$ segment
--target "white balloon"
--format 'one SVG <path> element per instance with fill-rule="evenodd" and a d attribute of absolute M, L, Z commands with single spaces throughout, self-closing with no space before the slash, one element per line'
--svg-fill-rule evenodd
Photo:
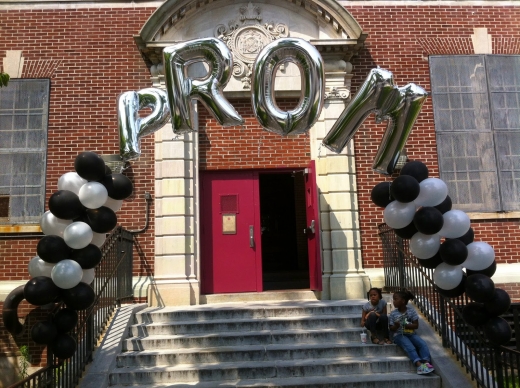
<path fill-rule="evenodd" d="M 86 182 L 80 189 L 78 195 L 80 202 L 87 208 L 92 209 L 96 209 L 104 205 L 105 202 L 107 201 L 108 195 L 107 189 L 101 183 L 95 182 Z"/>
<path fill-rule="evenodd" d="M 415 214 L 416 208 L 413 202 L 408 203 L 404 203 L 397 201 L 392 201 L 384 210 L 384 219 L 387 225 L 395 229 L 399 229 L 404 227 L 411 223 Z"/>
<path fill-rule="evenodd" d="M 66 227 L 72 223 L 72 220 L 66 220 L 55 217 L 50 211 L 46 211 L 43 215 L 40 220 L 40 225 L 42 232 L 46 235 L 55 235 L 63 237 L 63 233 Z"/>
<path fill-rule="evenodd" d="M 55 285 L 60 288 L 65 289 L 69 289 L 75 287 L 81 280 L 83 276 L 83 271 L 79 263 L 73 260 L 66 259 L 57 263 L 54 267 L 51 273 L 51 277 Z"/>
<path fill-rule="evenodd" d="M 87 284 L 91 284 L 95 277 L 95 272 L 94 268 L 90 269 L 83 269 L 83 275 L 81 279 L 81 282 L 83 282 Z"/>
<path fill-rule="evenodd" d="M 449 265 L 445 263 L 440 263 L 435 269 L 433 275 L 433 279 L 435 284 L 440 288 L 446 290 L 450 290 L 455 288 L 461 283 L 463 276 L 463 272 L 461 266 L 455 266 Z"/>
<path fill-rule="evenodd" d="M 107 207 L 114 211 L 115 212 L 119 211 L 121 209 L 123 202 L 123 200 L 118 200 L 108 197 L 104 205 L 103 206 Z"/>
<path fill-rule="evenodd" d="M 443 202 L 446 198 L 448 193 L 448 189 L 444 181 L 440 179 L 436 178 L 427 178 L 420 182 L 420 191 L 418 196 L 414 201 L 417 206 L 434 206 L 438 205 Z"/>
<path fill-rule="evenodd" d="M 94 232 L 93 234 L 93 238 L 92 239 L 91 244 L 98 246 L 96 247 L 101 247 L 104 243 L 106 239 L 106 234 L 104 233 L 98 233 Z"/>
<path fill-rule="evenodd" d="M 58 181 L 58 190 L 68 190 L 78 194 L 80 189 L 84 184 L 88 182 L 88 181 L 81 177 L 75 172 L 68 172 L 61 176 Z"/>
<path fill-rule="evenodd" d="M 51 272 L 55 264 L 45 262 L 38 256 L 34 256 L 30 261 L 28 266 L 28 270 L 31 277 L 44 276 L 51 277 Z"/>
<path fill-rule="evenodd" d="M 422 259 L 428 259 L 432 257 L 439 251 L 440 245 L 440 236 L 436 234 L 432 235 L 427 235 L 419 232 L 414 234 L 410 240 L 410 250 L 417 258 Z"/>
<path fill-rule="evenodd" d="M 83 222 L 74 222 L 68 226 L 64 231 L 63 237 L 66 244 L 70 247 L 74 249 L 81 249 L 85 247 L 91 243 L 93 238 L 93 232 L 89 225 Z"/>
<path fill-rule="evenodd" d="M 491 266 L 495 259 L 495 253 L 493 248 L 488 244 L 484 242 L 473 242 L 467 245 L 468 255 L 465 261 L 462 265 L 465 268 L 470 270 L 477 271 L 485 269 Z"/>
<path fill-rule="evenodd" d="M 470 228 L 470 220 L 467 214 L 460 210 L 450 210 L 443 214 L 444 223 L 442 229 L 437 233 L 441 236 L 448 238 L 457 238 L 462 236 L 467 233 Z"/>

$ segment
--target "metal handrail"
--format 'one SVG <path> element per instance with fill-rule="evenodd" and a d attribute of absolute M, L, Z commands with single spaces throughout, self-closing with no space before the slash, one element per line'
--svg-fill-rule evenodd
<path fill-rule="evenodd" d="M 482 335 L 482 331 L 465 323 L 462 314 L 462 309 L 470 300 L 464 295 L 457 298 L 445 298 L 436 291 L 433 279 L 433 269 L 424 268 L 419 263 L 416 257 L 410 252 L 408 240 L 402 239 L 395 234 L 394 230 L 382 223 L 379 227 L 379 235 L 382 240 L 385 283 L 385 289 L 390 292 L 405 288 L 410 290 L 415 296 L 414 302 L 441 337 L 443 346 L 449 348 L 479 387 L 490 388 L 520 388 L 520 381 L 518 369 L 520 362 L 520 353 L 518 349 L 518 342 L 513 341 L 507 346 L 496 346 L 492 344 Z M 513 303 L 507 316 L 512 318 L 511 323 L 515 333 L 520 333 L 519 324 L 520 304 Z"/>
<path fill-rule="evenodd" d="M 92 361 L 97 342 L 101 339 L 113 313 L 123 300 L 133 298 L 132 281 L 133 245 L 134 239 L 132 233 L 119 226 L 108 236 L 102 248 L 102 260 L 95 269 L 96 275 L 92 285 L 96 296 L 93 305 L 86 310 L 78 311 L 79 318 L 76 327 L 70 334 L 76 339 L 77 345 L 76 353 L 68 359 L 60 360 L 53 355 L 49 346 L 47 350 L 47 366 L 9 387 L 14 388 L 72 388 L 77 385 L 87 364 Z M 65 306 L 57 303 L 53 312 Z"/>

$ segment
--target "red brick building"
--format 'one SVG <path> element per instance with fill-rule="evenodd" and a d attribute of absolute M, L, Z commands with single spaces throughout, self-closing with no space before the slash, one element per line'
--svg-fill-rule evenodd
<path fill-rule="evenodd" d="M 134 252 L 135 298 L 156 305 L 211 303 L 211 295 L 300 288 L 321 299 L 362 298 L 370 285 L 383 285 L 381 245 L 377 227 L 383 220 L 383 211 L 371 203 L 370 193 L 375 184 L 393 179 L 372 171 L 372 164 L 388 122 L 377 124 L 370 115 L 345 150 L 337 155 L 320 144 L 371 69 L 378 67 L 391 71 L 398 87 L 412 82 L 430 92 L 405 147 L 408 159 L 424 161 L 432 176 L 447 181 L 455 207 L 468 213 L 477 240 L 489 243 L 495 250 L 498 267 L 494 280 L 516 300 L 520 299 L 519 261 L 520 231 L 520 168 L 518 147 L 520 131 L 520 7 L 513 1 L 342 1 L 326 0 L 263 2 L 204 1 L 192 0 L 160 2 L 27 2 L 0 1 L 0 56 L 11 79 L 10 87 L 0 89 L 0 159 L 5 167 L 0 174 L 0 206 L 0 292 L 3 297 L 29 279 L 27 264 L 36 254 L 40 217 L 62 174 L 74 170 L 74 159 L 81 151 L 93 151 L 110 160 L 119 154 L 117 99 L 121 93 L 150 87 L 165 88 L 162 48 L 191 39 L 214 37 L 226 40 L 234 56 L 234 74 L 223 93 L 244 120 L 243 126 L 223 127 L 199 103 L 197 132 L 176 135 L 169 124 L 141 141 L 141 156 L 124 164 L 124 174 L 132 179 L 135 190 L 118 214 L 118 222 L 130 231 L 144 227 L 147 192 L 154 198 L 148 230 L 136 236 L 139 249 Z M 325 103 L 320 117 L 309 133 L 285 137 L 262 130 L 252 111 L 249 71 L 258 52 L 246 45 L 248 37 L 261 46 L 282 37 L 297 37 L 312 42 L 325 62 Z M 298 69 L 289 63 L 277 73 L 278 106 L 292 110 L 300 98 Z M 306 197 L 316 193 L 316 232 L 310 236 L 311 215 L 305 217 Z M 18 345 L 2 330 L 0 352 L 7 357 L 17 354 Z M 230 234 L 221 233 L 225 215 L 231 215 Z M 307 244 L 309 239 L 320 242 L 317 248 Z M 23 314 L 32 308 L 24 304 Z M 30 143 L 35 135 L 37 146 Z"/>

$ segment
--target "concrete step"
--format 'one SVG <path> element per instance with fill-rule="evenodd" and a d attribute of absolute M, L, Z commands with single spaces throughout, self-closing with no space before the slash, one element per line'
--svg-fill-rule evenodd
<path fill-rule="evenodd" d="M 316 301 L 320 299 L 321 292 L 317 291 L 296 289 L 289 290 L 289 289 L 283 290 L 258 292 L 238 293 L 212 294 L 206 295 L 201 295 L 200 300 L 200 304 L 240 303 L 256 302 L 267 303 L 286 301 Z"/>
<path fill-rule="evenodd" d="M 130 335 L 134 337 L 143 337 L 153 335 L 197 334 L 202 333 L 258 331 L 269 330 L 307 330 L 325 328 L 341 328 L 359 326 L 360 314 L 350 314 L 348 315 L 326 315 L 302 316 L 280 317 L 272 317 L 265 319 L 217 319 L 209 321 L 202 321 L 158 322 L 150 324 L 138 324 L 130 327 Z"/>
<path fill-rule="evenodd" d="M 374 374 L 403 372 L 408 373 L 414 372 L 415 368 L 407 357 L 403 356 L 370 356 L 363 359 L 341 358 L 267 361 L 221 363 L 198 365 L 184 365 L 153 367 L 142 367 L 138 369 L 120 368 L 113 371 L 110 376 L 110 385 L 116 385 L 168 383 L 173 381 L 192 382 L 237 380 L 250 379 L 264 379 L 327 376 L 341 376 L 357 374 Z"/>
<path fill-rule="evenodd" d="M 372 357 L 376 355 L 383 357 L 398 356 L 402 355 L 402 351 L 395 345 L 364 345 L 360 343 L 345 344 L 329 343 L 321 343 L 319 344 L 295 344 L 259 346 L 261 345 L 210 348 L 200 349 L 182 349 L 154 350 L 133 351 L 120 354 L 117 358 L 117 367 L 121 368 L 128 367 L 192 364 L 197 365 L 209 363 L 256 361 L 294 360 L 309 359 L 357 357 L 361 358 Z"/>
<path fill-rule="evenodd" d="M 176 335 L 157 335 L 145 337 L 133 337 L 124 340 L 122 346 L 123 351 L 133 351 L 157 349 L 201 348 L 223 346 L 263 345 L 276 344 L 292 344 L 297 343 L 304 344 L 317 344 L 325 342 L 344 343 L 359 342 L 359 333 L 362 331 L 358 328 L 348 328 L 346 329 L 331 329 L 291 331 L 265 331 L 212 333 L 204 335 L 192 335 L 188 334 Z"/>
<path fill-rule="evenodd" d="M 361 306 L 366 302 L 361 300 L 350 300 L 348 301 L 300 301 L 261 303 L 247 303 L 235 304 L 237 303 L 194 306 L 189 308 L 176 307 L 154 308 L 144 309 L 136 315 L 136 323 L 182 322 L 195 322 L 219 320 L 235 320 L 260 319 L 278 317 L 287 317 L 321 315 L 340 315 L 357 314 L 361 317 Z"/>
<path fill-rule="evenodd" d="M 213 381 L 208 382 L 174 383 L 158 383 L 151 385 L 134 384 L 130 386 L 134 388 L 188 388 L 196 386 L 198 388 L 294 388 L 408 388 L 439 388 L 441 383 L 440 377 L 435 374 L 423 375 L 420 376 L 414 373 L 407 373 L 399 372 L 397 373 L 374 374 L 364 375 L 330 376 L 326 378 L 322 376 L 316 376 L 288 378 L 275 378 L 261 381 L 257 380 L 235 380 L 218 382 L 218 385 Z M 123 388 L 128 386 L 116 385 L 111 388 Z"/>

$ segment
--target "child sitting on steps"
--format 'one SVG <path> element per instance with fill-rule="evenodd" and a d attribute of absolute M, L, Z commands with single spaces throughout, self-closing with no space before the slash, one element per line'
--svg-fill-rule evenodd
<path fill-rule="evenodd" d="M 372 344 L 390 344 L 392 343 L 389 338 L 387 308 L 387 303 L 382 297 L 381 289 L 377 288 L 371 288 L 368 292 L 368 300 L 370 301 L 364 304 L 362 310 L 361 327 L 365 327 L 370 331 Z M 383 338 L 377 338 L 377 332 L 378 330 L 382 332 Z"/>
<path fill-rule="evenodd" d="M 406 290 L 394 292 L 393 298 L 393 302 L 395 309 L 390 313 L 389 318 L 390 330 L 394 332 L 393 341 L 399 346 L 404 349 L 410 359 L 417 368 L 417 374 L 427 374 L 433 372 L 434 368 L 430 363 L 431 359 L 429 350 L 427 344 L 414 332 L 418 327 L 418 313 L 410 306 L 408 306 L 408 301 L 414 299 L 413 294 Z"/>

